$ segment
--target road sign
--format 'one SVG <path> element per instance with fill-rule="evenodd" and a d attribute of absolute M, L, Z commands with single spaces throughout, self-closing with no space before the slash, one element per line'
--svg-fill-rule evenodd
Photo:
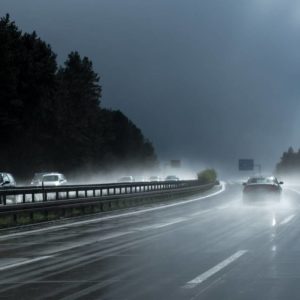
<path fill-rule="evenodd" d="M 252 171 L 254 168 L 254 160 L 252 159 L 239 159 L 239 170 L 242 171 Z"/>
<path fill-rule="evenodd" d="M 181 166 L 181 161 L 179 160 L 171 160 L 170 162 L 170 166 L 173 168 L 180 168 Z"/>

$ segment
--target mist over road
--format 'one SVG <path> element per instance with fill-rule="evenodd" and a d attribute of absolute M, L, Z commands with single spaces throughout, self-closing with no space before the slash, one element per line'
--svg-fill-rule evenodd
<path fill-rule="evenodd" d="M 283 198 L 280 204 L 265 203 L 253 205 L 243 205 L 241 199 L 241 185 L 233 183 L 226 185 L 225 191 L 218 193 L 211 197 L 195 196 L 190 199 L 200 198 L 185 204 L 175 205 L 164 208 L 163 203 L 86 217 L 19 229 L 2 231 L 0 237 L 0 297 L 11 299 L 231 299 L 296 299 L 300 291 L 300 265 L 299 261 L 300 247 L 300 189 L 284 190 Z M 175 204 L 181 201 L 177 201 L 167 204 Z"/>

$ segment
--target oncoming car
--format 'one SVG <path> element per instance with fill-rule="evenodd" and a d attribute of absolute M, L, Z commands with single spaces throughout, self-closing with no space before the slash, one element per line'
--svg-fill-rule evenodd
<path fill-rule="evenodd" d="M 131 183 L 135 182 L 135 178 L 132 176 L 123 176 L 125 177 L 121 177 L 118 181 L 120 183 Z"/>
<path fill-rule="evenodd" d="M 249 178 L 247 182 L 243 183 L 244 186 L 243 191 L 243 202 L 247 202 L 261 201 L 268 200 L 280 202 L 282 190 L 281 186 L 284 182 L 279 182 L 276 177 L 272 176 L 268 177 L 259 176 L 257 177 L 253 177 Z"/>
<path fill-rule="evenodd" d="M 161 180 L 162 179 L 158 176 L 150 176 L 149 179 L 150 182 L 160 182 Z"/>
<path fill-rule="evenodd" d="M 59 186 L 67 184 L 67 181 L 64 175 L 60 173 L 47 173 L 43 175 L 41 179 L 41 185 L 46 186 Z"/>
<path fill-rule="evenodd" d="M 16 186 L 16 182 L 14 178 L 10 173 L 6 173 L 0 172 L 0 188 L 12 188 Z"/>
<path fill-rule="evenodd" d="M 166 177 L 165 180 L 166 181 L 179 181 L 179 178 L 177 176 L 173 175 L 170 175 Z"/>

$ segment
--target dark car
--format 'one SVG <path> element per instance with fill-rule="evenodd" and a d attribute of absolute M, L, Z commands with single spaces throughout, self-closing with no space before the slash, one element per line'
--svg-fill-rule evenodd
<path fill-rule="evenodd" d="M 16 186 L 16 182 L 13 176 L 9 173 L 0 172 L 0 188 L 9 188 L 14 187 Z"/>
<path fill-rule="evenodd" d="M 270 200 L 279 202 L 281 197 L 282 190 L 281 186 L 284 182 L 279 182 L 276 177 L 272 176 L 268 177 L 258 176 L 260 177 L 253 177 L 249 178 L 247 182 L 242 184 L 244 185 L 243 192 L 243 201 L 246 202 L 251 202 L 265 200 Z"/>

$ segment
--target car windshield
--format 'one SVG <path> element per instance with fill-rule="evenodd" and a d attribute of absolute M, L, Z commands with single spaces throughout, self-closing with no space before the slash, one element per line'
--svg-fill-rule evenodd
<path fill-rule="evenodd" d="M 259 177 L 255 178 L 250 178 L 248 181 L 249 184 L 272 184 L 276 183 L 276 179 L 271 177 Z"/>
<path fill-rule="evenodd" d="M 43 181 L 46 182 L 50 182 L 57 181 L 59 180 L 59 176 L 55 175 L 46 175 L 48 176 L 43 176 Z"/>

